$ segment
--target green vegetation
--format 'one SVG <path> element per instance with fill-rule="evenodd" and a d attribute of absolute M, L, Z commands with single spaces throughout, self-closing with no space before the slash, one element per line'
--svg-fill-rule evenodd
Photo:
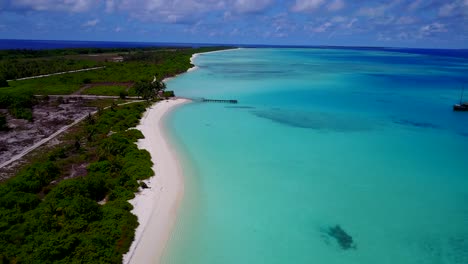
<path fill-rule="evenodd" d="M 143 50 L 123 55 L 125 61 L 117 63 L 113 62 L 104 62 L 99 65 L 107 66 L 101 69 L 46 77 L 19 81 L 13 81 L 9 82 L 10 87 L 4 88 L 0 88 L 0 95 L 7 93 L 27 92 L 38 95 L 51 94 L 70 94 L 77 91 L 85 84 L 89 84 L 103 82 L 123 83 L 124 82 L 137 82 L 143 80 L 152 80 L 154 76 L 159 80 L 182 73 L 191 67 L 190 58 L 192 54 L 202 52 L 220 49 L 221 48 L 199 48 L 195 49 L 175 49 Z M 0 76 L 10 73 L 7 69 L 0 68 Z M 84 61 L 78 60 L 75 65 L 83 65 Z M 19 63 L 25 60 L 28 61 L 31 59 L 17 59 Z M 53 58 L 48 61 L 58 61 L 58 58 Z M 25 73 L 19 73 L 15 76 L 23 76 Z M 0 59 L 0 65 L 6 61 Z M 128 93 L 131 95 L 133 90 L 131 88 Z M 120 92 L 113 94 L 118 96 Z M 94 66 L 94 64 L 90 64 L 87 66 Z M 13 53 L 17 51 L 10 51 Z M 39 66 L 43 68 L 48 67 Z"/>
<path fill-rule="evenodd" d="M 1 112 L 0 114 L 0 131 L 7 131 L 9 129 L 6 117 Z"/>
<path fill-rule="evenodd" d="M 17 118 L 25 119 L 31 121 L 33 120 L 32 108 L 36 100 L 32 94 L 26 93 L 18 93 L 14 94 L 0 94 L 0 108 L 4 109 L 8 109 L 11 115 Z"/>
<path fill-rule="evenodd" d="M 4 77 L 0 76 L 0 87 L 8 87 L 9 85 L 7 81 Z"/>
<path fill-rule="evenodd" d="M 145 151 L 139 150 L 134 142 L 143 136 L 140 132 L 129 128 L 137 124 L 141 115 L 145 110 L 145 105 L 138 103 L 104 110 L 96 117 L 89 116 L 69 144 L 58 148 L 20 172 L 16 176 L 0 186 L 0 263 L 121 263 L 123 254 L 127 252 L 134 236 L 134 230 L 138 224 L 135 216 L 130 213 L 132 207 L 126 200 L 133 198 L 139 185 L 138 180 L 146 179 L 153 174 L 149 154 Z M 63 180 L 69 173 L 70 164 L 78 163 L 88 164 L 86 176 Z M 104 199 L 108 201 L 102 206 L 98 202 Z"/>
<path fill-rule="evenodd" d="M 82 92 L 82 94 L 101 95 L 120 95 L 120 93 L 125 92 L 127 88 L 126 86 L 116 85 L 111 86 L 107 86 L 103 85 L 104 86 L 95 86 L 88 88 Z"/>
<path fill-rule="evenodd" d="M 102 54 L 105 53 L 129 53 L 139 51 L 162 50 L 168 49 L 166 48 L 160 48 L 148 47 L 146 48 L 76 48 L 62 49 L 40 50 L 19 49 L 13 50 L 0 50 L 0 60 L 9 59 L 39 58 L 44 57 L 54 57 L 72 55 Z"/>
<path fill-rule="evenodd" d="M 134 88 L 137 95 L 142 97 L 142 98 L 146 100 L 150 100 L 156 98 L 159 92 L 165 90 L 166 86 L 165 83 L 156 80 L 154 81 L 148 82 L 141 81 L 135 84 Z"/>
<path fill-rule="evenodd" d="M 0 71 L 5 79 L 15 79 L 27 77 L 67 71 L 82 69 L 93 67 L 97 66 L 97 63 L 93 61 L 77 60 L 66 59 L 62 57 L 60 58 L 54 58 L 27 60 L 20 60 L 14 59 L 0 60 Z"/>
<path fill-rule="evenodd" d="M 174 91 L 164 91 L 163 93 L 163 97 L 167 98 L 172 97 L 174 97 L 175 96 Z"/>

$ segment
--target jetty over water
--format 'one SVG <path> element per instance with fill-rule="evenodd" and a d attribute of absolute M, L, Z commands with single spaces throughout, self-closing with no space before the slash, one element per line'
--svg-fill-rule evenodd
<path fill-rule="evenodd" d="M 238 100 L 230 99 L 231 100 L 221 99 L 213 99 L 201 98 L 201 102 L 207 102 L 224 103 L 237 104 L 238 102 Z"/>

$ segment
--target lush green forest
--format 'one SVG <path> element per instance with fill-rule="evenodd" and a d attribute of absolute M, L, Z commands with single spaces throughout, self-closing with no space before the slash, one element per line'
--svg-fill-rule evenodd
<path fill-rule="evenodd" d="M 0 263 L 121 263 L 122 254 L 127 252 L 134 236 L 134 230 L 138 224 L 135 216 L 130 213 L 132 206 L 126 201 L 132 198 L 139 185 L 138 180 L 145 179 L 153 174 L 149 154 L 143 150 L 139 150 L 134 142 L 143 136 L 140 131 L 129 128 L 137 124 L 141 115 L 145 110 L 145 106 L 142 102 L 101 111 L 96 117 L 90 116 L 73 136 L 73 140 L 49 153 L 45 158 L 38 160 L 20 172 L 16 176 L 0 186 Z M 69 179 L 63 178 L 70 175 L 71 164 L 87 164 L 87 175 Z M 102 205 L 97 202 L 103 200 L 107 201 Z"/>
<path fill-rule="evenodd" d="M 3 76 L 3 78 L 9 80 L 21 78 L 26 77 L 35 76 L 53 73 L 89 68 L 98 66 L 99 64 L 96 62 L 88 60 L 78 60 L 66 59 L 62 57 L 60 58 L 36 59 L 23 60 L 13 59 L 8 59 L 0 60 L 0 76 Z"/>
<path fill-rule="evenodd" d="M 0 50 L 0 60 L 7 59 L 39 58 L 44 57 L 54 57 L 72 55 L 98 54 L 109 53 L 127 53 L 143 51 L 165 50 L 171 48 L 161 47 L 157 48 L 153 47 L 143 47 L 141 48 L 80 48 L 58 49 L 44 49 L 40 50 L 22 49 L 4 50 Z M 192 49 L 190 48 L 177 48 L 180 49 Z"/>
<path fill-rule="evenodd" d="M 107 66 L 102 69 L 90 71 L 51 76 L 42 78 L 17 81 L 9 81 L 9 87 L 0 88 L 0 95 L 7 93 L 27 92 L 35 94 L 69 94 L 76 91 L 85 84 L 89 84 L 101 82 L 135 82 L 143 80 L 147 81 L 152 80 L 155 75 L 158 80 L 184 72 L 192 66 L 190 62 L 190 57 L 195 53 L 221 49 L 219 48 L 198 48 L 196 49 L 183 49 L 147 51 L 144 50 L 125 55 L 124 54 L 125 62 L 106 62 L 99 65 Z M 83 61 L 78 60 L 75 65 L 82 65 Z M 0 67 L 0 76 L 5 75 L 7 71 L 2 72 Z M 23 60 L 17 60 L 22 63 L 30 63 Z M 22 76 L 25 74 L 21 73 L 17 76 Z M 56 61 L 60 59 L 54 59 L 50 61 Z M 0 60 L 0 66 L 4 61 Z M 94 66 L 92 63 L 87 66 Z"/>
<path fill-rule="evenodd" d="M 35 97 L 30 93 L 19 93 L 11 94 L 13 93 L 5 94 L 0 94 L 0 109 L 8 109 L 10 114 L 16 118 L 25 119 L 29 121 L 33 121 L 32 108 L 36 101 Z"/>

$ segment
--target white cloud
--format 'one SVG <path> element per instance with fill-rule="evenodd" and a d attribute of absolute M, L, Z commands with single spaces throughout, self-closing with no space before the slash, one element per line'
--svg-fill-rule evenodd
<path fill-rule="evenodd" d="M 85 23 L 82 24 L 83 27 L 93 27 L 97 25 L 100 21 L 99 19 L 93 19 L 95 20 L 90 20 L 85 22 Z"/>
<path fill-rule="evenodd" d="M 435 22 L 421 27 L 419 31 L 420 35 L 420 36 L 424 37 L 425 36 L 430 36 L 434 34 L 435 33 L 440 33 L 447 32 L 447 29 L 445 25 L 437 22 Z"/>
<path fill-rule="evenodd" d="M 371 7 L 363 7 L 358 10 L 358 15 L 365 16 L 373 18 L 377 17 L 382 16 L 389 11 L 393 9 L 397 6 L 401 4 L 403 0 L 393 0 L 393 1 L 382 4 L 377 6 Z"/>
<path fill-rule="evenodd" d="M 405 32 L 400 32 L 397 36 L 397 38 L 401 40 L 405 40 L 409 39 L 410 36 Z"/>
<path fill-rule="evenodd" d="M 384 5 L 380 5 L 382 6 L 372 7 L 365 7 L 361 8 L 358 10 L 358 14 L 363 16 L 374 17 L 382 16 L 385 12 L 386 10 L 386 6 Z"/>
<path fill-rule="evenodd" d="M 241 35 L 242 33 L 238 28 L 234 28 L 234 30 L 233 28 L 229 34 L 231 36 Z"/>
<path fill-rule="evenodd" d="M 413 11 L 419 8 L 422 4 L 424 0 L 416 0 L 412 2 L 408 7 L 409 10 L 412 11 Z"/>
<path fill-rule="evenodd" d="M 439 16 L 446 17 L 451 16 L 455 10 L 455 8 L 458 6 L 454 3 L 450 3 L 443 5 L 439 10 Z"/>
<path fill-rule="evenodd" d="M 198 20 L 202 16 L 210 11 L 226 9 L 226 1 L 210 0 L 175 0 L 171 1 L 159 0 L 114 0 L 115 8 L 120 11 L 129 13 L 131 17 L 142 20 L 172 23 L 185 23 L 189 22 L 192 23 Z"/>
<path fill-rule="evenodd" d="M 347 19 L 346 17 L 340 16 L 336 16 L 331 19 L 332 22 L 341 23 L 346 21 Z"/>
<path fill-rule="evenodd" d="M 98 2 L 93 0 L 74 0 L 76 1 L 68 0 L 17 0 L 11 2 L 11 6 L 15 8 L 30 10 L 41 11 L 62 11 L 79 12 L 83 12 L 89 10 L 93 6 L 98 4 Z"/>
<path fill-rule="evenodd" d="M 348 23 L 344 26 L 344 27 L 348 29 L 351 29 L 353 26 L 358 20 L 355 18 L 354 18 Z"/>
<path fill-rule="evenodd" d="M 111 13 L 115 10 L 115 1 L 113 0 L 106 0 L 105 4 L 105 8 L 106 12 Z"/>
<path fill-rule="evenodd" d="M 394 40 L 392 38 L 381 33 L 379 33 L 377 37 L 377 40 L 380 41 L 390 41 Z"/>
<path fill-rule="evenodd" d="M 396 22 L 395 23 L 395 24 L 400 25 L 408 25 L 413 24 L 416 20 L 415 18 L 407 16 L 403 16 L 403 17 L 398 18 Z"/>
<path fill-rule="evenodd" d="M 263 10 L 272 4 L 274 2 L 271 0 L 257 0 L 253 1 L 251 0 L 236 0 L 234 3 L 234 7 L 237 12 L 242 13 L 247 13 L 258 12 Z"/>
<path fill-rule="evenodd" d="M 291 10 L 295 12 L 306 12 L 315 10 L 321 6 L 325 1 L 323 0 L 296 0 L 294 5 L 292 6 Z"/>
<path fill-rule="evenodd" d="M 118 32 L 117 33 L 122 31 L 123 29 L 120 27 L 116 27 L 114 30 L 114 32 Z"/>
<path fill-rule="evenodd" d="M 447 3 L 441 6 L 439 9 L 438 15 L 442 17 L 448 17 L 460 15 L 468 16 L 468 0 L 457 0 L 459 1 L 454 1 L 450 3 Z"/>
<path fill-rule="evenodd" d="M 343 0 L 334 0 L 334 1 L 330 3 L 327 7 L 329 11 L 336 11 L 340 10 L 344 8 L 345 4 Z"/>
<path fill-rule="evenodd" d="M 331 26 L 332 26 L 334 25 L 330 22 L 326 22 L 317 27 L 312 29 L 313 32 L 320 33 L 326 32 Z"/>

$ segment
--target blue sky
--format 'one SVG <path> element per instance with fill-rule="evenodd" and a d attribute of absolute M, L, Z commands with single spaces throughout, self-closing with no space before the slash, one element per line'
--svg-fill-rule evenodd
<path fill-rule="evenodd" d="M 192 0 L 0 0 L 0 38 L 7 39 L 105 40 L 120 41 L 177 42 L 261 44 L 369 46 L 447 48 L 468 48 L 468 0 L 392 0 L 388 1 L 368 0 Z"/>

